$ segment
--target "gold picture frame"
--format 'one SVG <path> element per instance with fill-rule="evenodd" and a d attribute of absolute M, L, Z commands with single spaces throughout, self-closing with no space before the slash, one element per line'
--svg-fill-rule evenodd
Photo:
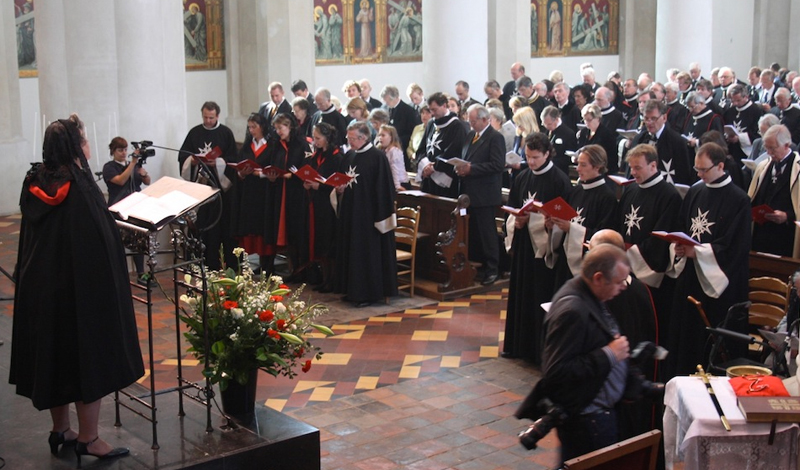
<path fill-rule="evenodd" d="M 223 9 L 223 0 L 183 0 L 184 9 L 183 20 L 183 37 L 187 71 L 206 70 L 221 70 L 225 68 Z"/>
<path fill-rule="evenodd" d="M 536 34 L 537 46 L 531 46 L 531 57 L 571 56 L 612 55 L 619 54 L 619 0 L 531 0 L 531 34 Z M 534 32 L 534 24 L 539 30 Z"/>

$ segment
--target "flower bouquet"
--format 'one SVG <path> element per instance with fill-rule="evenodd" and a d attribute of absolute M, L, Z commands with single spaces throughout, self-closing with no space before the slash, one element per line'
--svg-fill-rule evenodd
<path fill-rule="evenodd" d="M 305 335 L 313 329 L 329 336 L 334 333 L 328 328 L 313 322 L 315 318 L 327 312 L 327 308 L 321 304 L 308 305 L 300 299 L 303 286 L 292 292 L 279 276 L 257 279 L 248 265 L 247 255 L 241 247 L 233 250 L 238 259 L 238 271 L 230 268 L 206 272 L 207 290 L 206 303 L 208 317 L 204 328 L 202 296 L 192 291 L 181 296 L 183 314 L 180 319 L 189 327 L 184 335 L 190 345 L 188 351 L 201 361 L 208 359 L 208 366 L 202 373 L 213 383 L 218 383 L 221 391 L 225 391 L 233 380 L 243 386 L 255 370 L 260 369 L 274 376 L 282 375 L 292 378 L 297 375 L 297 369 L 307 372 L 311 366 L 311 359 L 303 359 L 307 356 L 321 358 L 320 348 L 312 345 Z M 187 276 L 187 282 L 202 288 L 202 278 L 197 274 Z M 208 334 L 208 351 L 205 340 L 206 330 Z"/>

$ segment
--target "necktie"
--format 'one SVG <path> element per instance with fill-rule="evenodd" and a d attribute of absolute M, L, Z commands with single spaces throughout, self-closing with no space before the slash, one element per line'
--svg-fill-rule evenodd
<path fill-rule="evenodd" d="M 620 334 L 619 327 L 615 319 L 608 310 L 605 304 L 601 302 L 601 310 L 606 324 L 609 330 L 611 331 L 612 335 L 616 335 Z"/>
<path fill-rule="evenodd" d="M 270 118 L 273 118 L 275 116 L 277 109 L 277 105 L 274 105 L 270 113 Z"/>
<path fill-rule="evenodd" d="M 475 134 L 472 140 L 472 144 L 476 143 L 478 140 L 480 136 L 478 133 L 475 133 Z"/>

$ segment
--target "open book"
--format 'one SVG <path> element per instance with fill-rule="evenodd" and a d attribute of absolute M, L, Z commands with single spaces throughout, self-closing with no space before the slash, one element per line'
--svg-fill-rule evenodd
<path fill-rule="evenodd" d="M 505 158 L 505 162 L 506 166 L 510 166 L 516 163 L 521 163 L 523 160 L 521 156 L 515 152 L 514 151 L 510 151 L 506 153 Z"/>
<path fill-rule="evenodd" d="M 678 232 L 652 231 L 651 235 L 665 240 L 674 243 L 681 245 L 688 245 L 697 246 L 701 244 L 692 238 L 684 232 Z"/>
<path fill-rule="evenodd" d="M 628 140 L 632 140 L 639 132 L 638 130 L 616 129 L 616 132 L 621 136 Z"/>
<path fill-rule="evenodd" d="M 513 215 L 518 216 L 525 213 L 534 212 L 538 212 L 542 206 L 541 202 L 531 199 L 519 209 L 509 206 L 505 205 L 501 206 L 501 210 Z"/>
<path fill-rule="evenodd" d="M 754 222 L 760 224 L 764 224 L 767 220 L 765 216 L 768 214 L 774 213 L 774 211 L 769 205 L 765 204 L 760 205 L 756 206 L 751 209 L 752 218 Z"/>
<path fill-rule="evenodd" d="M 448 159 L 445 159 L 441 157 L 437 157 L 436 159 L 451 165 L 455 167 L 457 167 L 465 165 L 468 163 L 467 161 L 457 157 L 453 157 Z"/>
<path fill-rule="evenodd" d="M 201 161 L 207 164 L 213 164 L 218 157 L 222 156 L 222 152 L 219 146 L 214 146 L 207 154 L 203 155 L 199 155 L 193 154 L 192 157 L 195 161 L 199 162 Z"/>
<path fill-rule="evenodd" d="M 215 195 L 219 190 L 200 184 L 169 177 L 163 177 L 156 182 L 140 192 L 135 192 L 108 208 L 116 218 L 150 229 L 158 230 L 187 211 L 203 203 Z"/>
<path fill-rule="evenodd" d="M 294 166 L 290 167 L 289 171 L 295 175 L 305 182 L 312 183 L 318 183 L 324 181 L 320 174 L 313 168 L 307 164 L 298 169 Z"/>
<path fill-rule="evenodd" d="M 635 182 L 635 179 L 628 179 L 623 176 L 619 175 L 608 174 L 607 177 L 613 181 L 615 183 L 620 186 L 626 186 Z"/>
<path fill-rule="evenodd" d="M 334 187 L 338 187 L 349 183 L 353 179 L 352 177 L 340 172 L 335 172 L 326 178 L 322 177 L 319 178 L 318 181 L 324 184 Z"/>
<path fill-rule="evenodd" d="M 725 125 L 724 130 L 726 138 L 730 138 L 734 136 L 738 136 L 740 145 L 743 149 L 752 146 L 749 136 L 746 132 L 739 132 L 735 126 L 731 125 Z"/>

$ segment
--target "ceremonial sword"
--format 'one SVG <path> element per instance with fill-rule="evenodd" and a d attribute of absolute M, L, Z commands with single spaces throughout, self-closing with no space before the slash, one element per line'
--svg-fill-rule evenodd
<path fill-rule="evenodd" d="M 697 374 L 692 374 L 695 376 L 700 377 L 705 385 L 718 414 L 725 429 L 730 432 L 731 428 L 729 423 L 723 411 L 710 382 L 708 378 L 708 374 L 704 370 L 702 366 L 698 364 L 697 367 Z"/>

